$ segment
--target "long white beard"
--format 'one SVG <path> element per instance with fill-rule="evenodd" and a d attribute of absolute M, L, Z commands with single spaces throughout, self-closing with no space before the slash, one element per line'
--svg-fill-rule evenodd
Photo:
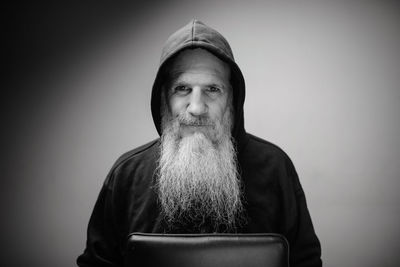
<path fill-rule="evenodd" d="M 218 231 L 221 227 L 227 231 L 234 231 L 241 220 L 242 208 L 240 179 L 237 171 L 236 152 L 230 135 L 231 123 L 231 112 L 227 110 L 222 122 L 203 121 L 198 123 L 208 124 L 213 123 L 214 127 L 205 133 L 197 132 L 189 136 L 181 138 L 179 134 L 179 122 L 196 123 L 196 119 L 188 118 L 183 115 L 171 120 L 170 115 L 163 119 L 163 134 L 161 140 L 161 151 L 158 169 L 158 176 L 157 185 L 159 201 L 167 223 L 171 226 L 182 225 L 190 231 L 204 231 L 203 226 L 207 225 L 209 231 Z"/>

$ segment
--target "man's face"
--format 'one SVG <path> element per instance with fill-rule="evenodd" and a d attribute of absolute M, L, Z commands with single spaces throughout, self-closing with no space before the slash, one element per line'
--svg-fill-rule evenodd
<path fill-rule="evenodd" d="M 225 114 L 228 110 L 232 93 L 230 82 L 230 70 L 229 65 L 222 61 L 214 55 L 203 49 L 198 48 L 186 50 L 180 53 L 174 61 L 169 71 L 170 75 L 170 80 L 166 89 L 168 106 L 172 118 L 182 117 L 189 118 L 185 120 L 180 120 L 179 133 L 181 138 L 186 137 L 198 132 L 208 135 L 211 130 L 213 123 L 221 123 Z"/>

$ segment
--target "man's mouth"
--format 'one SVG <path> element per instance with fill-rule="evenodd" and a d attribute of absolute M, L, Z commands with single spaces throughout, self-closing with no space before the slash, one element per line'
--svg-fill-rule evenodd
<path fill-rule="evenodd" d="M 208 134 L 209 131 L 211 127 L 211 125 L 207 124 L 189 124 L 185 123 L 180 125 L 181 131 L 180 131 L 183 137 L 184 136 L 191 135 L 195 133 L 199 133 Z"/>
<path fill-rule="evenodd" d="M 189 124 L 183 123 L 185 124 L 180 124 L 184 127 L 211 127 L 211 125 L 207 124 Z"/>

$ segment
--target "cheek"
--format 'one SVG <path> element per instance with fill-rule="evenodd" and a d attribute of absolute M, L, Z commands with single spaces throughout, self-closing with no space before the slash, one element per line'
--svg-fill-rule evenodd
<path fill-rule="evenodd" d="M 222 100 L 220 101 L 219 101 L 213 105 L 212 112 L 211 116 L 215 119 L 217 119 L 221 122 L 225 114 L 228 110 L 227 100 Z"/>
<path fill-rule="evenodd" d="M 183 101 L 174 97 L 171 97 L 168 103 L 170 111 L 173 117 L 175 117 L 182 113 L 184 110 L 184 105 Z"/>

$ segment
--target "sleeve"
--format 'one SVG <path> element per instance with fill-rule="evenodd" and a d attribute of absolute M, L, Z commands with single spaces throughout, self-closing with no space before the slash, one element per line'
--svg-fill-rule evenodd
<path fill-rule="evenodd" d="M 100 192 L 88 224 L 86 247 L 82 255 L 77 258 L 77 265 L 83 267 L 89 267 L 94 266 L 99 267 L 122 266 L 122 258 L 120 246 L 121 242 L 119 236 L 116 224 L 115 203 L 115 198 L 112 189 L 109 184 L 111 173 L 107 178 Z"/>
<path fill-rule="evenodd" d="M 305 194 L 299 180 L 298 176 L 292 163 L 290 161 L 289 174 L 292 176 L 294 184 L 293 186 L 294 190 L 294 208 L 291 210 L 296 213 L 289 215 L 294 219 L 288 231 L 288 240 L 290 244 L 290 266 L 295 267 L 322 267 L 321 252 L 321 247 L 320 242 L 315 232 L 309 211 L 307 206 Z"/>

